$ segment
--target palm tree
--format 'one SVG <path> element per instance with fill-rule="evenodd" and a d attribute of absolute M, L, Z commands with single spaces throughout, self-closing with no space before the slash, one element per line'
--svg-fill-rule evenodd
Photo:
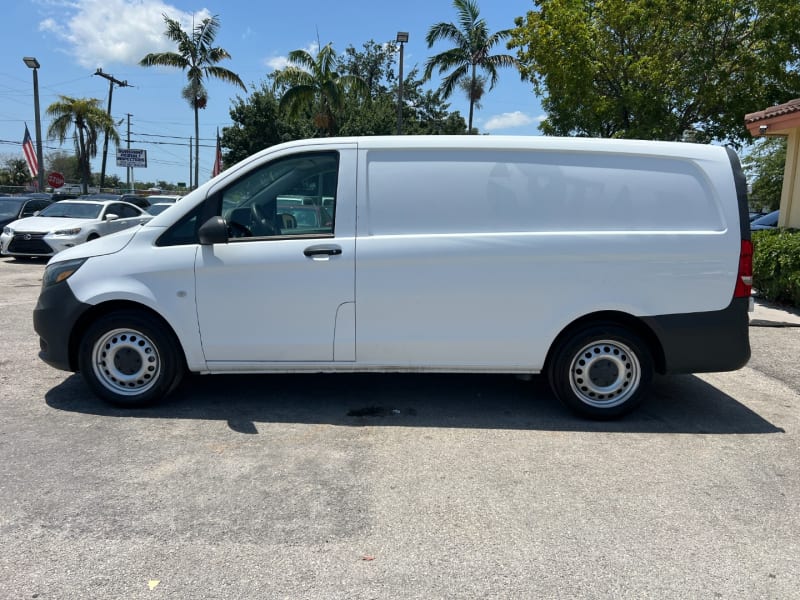
<path fill-rule="evenodd" d="M 311 111 L 315 127 L 327 136 L 335 135 L 337 131 L 337 115 L 344 106 L 348 94 L 353 93 L 361 97 L 368 97 L 369 91 L 366 82 L 358 75 L 338 74 L 339 60 L 331 44 L 326 44 L 314 57 L 307 50 L 295 50 L 288 55 L 290 65 L 275 75 L 275 84 L 287 87 L 280 100 L 280 109 L 286 111 L 292 118 L 296 118 L 307 110 Z"/>
<path fill-rule="evenodd" d="M 97 155 L 97 141 L 100 133 L 105 133 L 115 144 L 119 144 L 120 138 L 113 120 L 101 106 L 101 100 L 92 98 L 88 99 L 82 98 L 78 99 L 60 95 L 60 100 L 50 105 L 46 112 L 53 119 L 48 129 L 48 138 L 58 138 L 60 144 L 64 142 L 70 131 L 74 126 L 73 136 L 82 182 L 83 193 L 87 194 L 90 176 L 90 159 Z"/>
<path fill-rule="evenodd" d="M 468 132 L 472 132 L 474 107 L 481 99 L 485 91 L 486 79 L 478 75 L 479 69 L 487 73 L 489 77 L 489 91 L 496 85 L 498 77 L 497 68 L 516 66 L 518 61 L 511 55 L 490 55 L 491 48 L 511 35 L 511 29 L 502 30 L 490 35 L 486 21 L 479 17 L 479 9 L 475 0 L 453 0 L 453 5 L 456 9 L 459 17 L 458 24 L 441 22 L 432 26 L 426 37 L 429 49 L 439 40 L 454 42 L 455 47 L 430 57 L 425 64 L 424 80 L 429 80 L 435 68 L 440 74 L 453 69 L 444 79 L 440 88 L 444 99 L 449 97 L 459 84 L 466 91 L 470 102 L 468 126 Z"/>
<path fill-rule="evenodd" d="M 199 110 L 206 107 L 208 96 L 204 83 L 204 78 L 213 78 L 234 84 L 246 91 L 245 85 L 237 74 L 216 64 L 222 60 L 232 58 L 225 49 L 212 46 L 220 25 L 218 16 L 205 18 L 189 32 L 183 30 L 179 22 L 170 18 L 165 13 L 163 17 L 167 27 L 164 35 L 177 45 L 177 52 L 149 53 L 140 62 L 140 66 L 164 66 L 176 68 L 186 71 L 188 81 L 181 93 L 193 109 L 195 125 L 195 159 L 194 186 L 197 186 L 199 179 Z"/>

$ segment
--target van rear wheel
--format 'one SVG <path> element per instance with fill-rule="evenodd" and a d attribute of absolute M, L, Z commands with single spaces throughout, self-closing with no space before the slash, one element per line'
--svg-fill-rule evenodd
<path fill-rule="evenodd" d="M 594 325 L 573 334 L 564 340 L 556 350 L 548 374 L 551 386 L 557 397 L 574 412 L 584 417 L 602 420 L 616 418 L 628 413 L 640 404 L 653 376 L 653 361 L 649 349 L 639 336 L 623 327 L 610 323 Z"/>
<path fill-rule="evenodd" d="M 176 387 L 182 378 L 185 368 L 180 348 L 174 336 L 152 317 L 144 312 L 127 310 L 113 312 L 101 317 L 88 328 L 79 347 L 79 366 L 82 376 L 95 394 L 115 405 L 127 407 L 146 406 L 164 397 Z"/>

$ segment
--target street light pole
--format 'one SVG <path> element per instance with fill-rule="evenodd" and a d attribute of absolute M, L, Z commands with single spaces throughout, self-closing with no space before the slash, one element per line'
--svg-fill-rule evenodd
<path fill-rule="evenodd" d="M 399 44 L 399 69 L 398 92 L 397 123 L 397 135 L 402 135 L 402 115 L 403 93 L 403 69 L 404 47 L 404 43 L 407 43 L 409 39 L 409 32 L 398 32 L 397 35 L 396 40 Z"/>
<path fill-rule="evenodd" d="M 33 70 L 34 103 L 35 115 L 36 143 L 38 168 L 37 179 L 39 192 L 44 191 L 44 168 L 42 146 L 40 111 L 38 83 L 38 71 L 40 64 L 35 57 L 23 57 L 23 63 Z"/>

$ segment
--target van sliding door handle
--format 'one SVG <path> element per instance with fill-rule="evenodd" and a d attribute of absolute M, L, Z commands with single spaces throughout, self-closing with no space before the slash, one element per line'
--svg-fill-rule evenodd
<path fill-rule="evenodd" d="M 326 256 L 336 256 L 342 254 L 342 249 L 340 246 L 331 244 L 324 244 L 320 245 L 308 246 L 304 251 L 304 255 L 307 257 Z"/>

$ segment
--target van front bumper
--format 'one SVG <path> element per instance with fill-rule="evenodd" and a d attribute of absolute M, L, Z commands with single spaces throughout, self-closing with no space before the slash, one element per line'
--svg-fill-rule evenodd
<path fill-rule="evenodd" d="M 40 338 L 40 347 L 39 358 L 48 364 L 58 369 L 73 372 L 77 371 L 77 362 L 71 359 L 71 347 L 72 333 L 80 317 L 92 306 L 81 302 L 75 297 L 68 283 L 64 281 L 42 290 L 33 313 L 33 321 L 34 329 Z"/>

